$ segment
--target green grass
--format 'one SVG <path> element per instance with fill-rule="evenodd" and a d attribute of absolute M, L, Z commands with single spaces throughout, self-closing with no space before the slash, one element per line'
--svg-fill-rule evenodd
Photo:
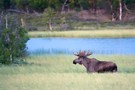
<path fill-rule="evenodd" d="M 44 56 L 30 56 L 26 58 L 26 60 L 29 64 L 18 66 L 20 65 L 13 65 L 7 66 L 1 65 L 0 68 L 0 90 L 135 90 L 135 56 L 133 55 L 124 56 L 120 55 L 103 55 L 105 56 L 97 55 L 93 56 L 100 60 L 106 60 L 106 61 L 110 60 L 114 62 L 118 65 L 118 72 L 116 73 L 105 73 L 101 74 L 95 73 L 91 74 L 87 74 L 85 69 L 83 66 L 79 65 L 73 65 L 72 62 L 76 57 L 71 55 L 46 55 Z"/>
<path fill-rule="evenodd" d="M 67 31 L 51 31 L 53 32 L 49 31 L 38 31 L 28 32 L 28 35 L 31 37 L 79 37 L 83 38 L 84 37 L 89 38 L 87 37 L 92 38 L 124 38 L 131 37 L 135 37 L 135 30 L 133 29 L 129 29 L 115 30 L 117 29 L 110 30 L 112 29 L 106 30 L 106 29 L 104 30 L 81 30 Z"/>

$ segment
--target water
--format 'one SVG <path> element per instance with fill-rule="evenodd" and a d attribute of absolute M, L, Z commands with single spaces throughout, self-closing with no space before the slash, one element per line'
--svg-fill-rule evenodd
<path fill-rule="evenodd" d="M 95 54 L 135 54 L 135 38 L 32 38 L 27 42 L 28 52 L 31 54 L 61 54 L 73 54 L 73 52 L 78 52 L 80 50 L 84 50 L 88 51 L 89 50 L 93 52 Z"/>

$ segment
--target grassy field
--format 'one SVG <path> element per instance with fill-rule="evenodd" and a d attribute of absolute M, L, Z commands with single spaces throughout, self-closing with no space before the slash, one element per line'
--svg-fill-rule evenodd
<path fill-rule="evenodd" d="M 93 56 L 100 60 L 106 60 L 106 61 L 110 60 L 114 62 L 118 65 L 118 72 L 116 73 L 107 73 L 101 74 L 95 73 L 91 74 L 87 74 L 85 69 L 83 66 L 79 65 L 73 65 L 72 62 L 76 57 L 72 55 L 48 55 L 40 56 L 30 56 L 25 59 L 29 63 L 25 65 L 12 65 L 8 66 L 0 65 L 0 90 L 135 90 L 135 56 L 133 55 L 124 56 L 122 55 L 103 55 L 105 56 L 97 55 Z"/>
<path fill-rule="evenodd" d="M 81 30 L 77 31 L 79 30 L 69 31 L 51 31 L 53 32 L 49 31 L 34 31 L 28 32 L 28 35 L 31 37 L 84 37 L 88 38 L 86 37 L 95 38 L 122 38 L 131 37 L 135 37 L 135 29 L 124 29 L 120 30 L 112 29 L 114 30 L 109 30 L 103 29 L 105 30 Z"/>

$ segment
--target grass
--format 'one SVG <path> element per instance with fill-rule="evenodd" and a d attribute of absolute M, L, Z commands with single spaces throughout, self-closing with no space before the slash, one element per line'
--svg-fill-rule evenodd
<path fill-rule="evenodd" d="M 87 74 L 85 69 L 83 66 L 79 65 L 73 65 L 72 62 L 76 57 L 75 56 L 67 55 L 42 55 L 40 56 L 30 56 L 26 58 L 26 60 L 29 64 L 19 66 L 17 65 L 13 65 L 7 66 L 1 65 L 0 68 L 0 90 L 49 90 L 135 90 L 135 61 L 135 56 L 133 55 L 124 56 L 122 55 L 103 55 L 105 56 L 98 55 L 92 56 L 95 57 L 101 60 L 106 60 L 106 61 L 110 60 L 118 64 L 118 72 L 116 73 L 105 73 L 101 74 L 95 73 L 91 74 Z"/>
<path fill-rule="evenodd" d="M 133 29 L 126 29 L 118 30 L 114 29 L 112 30 L 108 30 L 104 29 L 106 30 L 81 30 L 77 31 L 79 30 L 69 31 L 51 31 L 53 32 L 49 31 L 34 31 L 28 32 L 28 35 L 31 37 L 79 37 L 84 38 L 82 37 L 87 38 L 89 38 L 87 37 L 92 38 L 126 38 L 131 37 L 129 38 L 135 37 L 135 30 Z"/>

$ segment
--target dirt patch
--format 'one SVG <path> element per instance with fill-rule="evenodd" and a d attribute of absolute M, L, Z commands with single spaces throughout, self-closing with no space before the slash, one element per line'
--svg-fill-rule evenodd
<path fill-rule="evenodd" d="M 78 19 L 83 20 L 87 20 L 91 21 L 89 20 L 94 21 L 104 22 L 108 22 L 112 21 L 111 18 L 112 17 L 111 14 L 107 13 L 106 11 L 102 9 L 98 9 L 96 12 L 96 15 L 95 12 L 92 10 L 82 10 L 78 12 L 73 10 L 71 11 L 69 11 L 69 13 L 74 14 Z M 122 21 L 135 21 L 135 13 L 125 13 L 127 14 L 123 13 Z"/>
<path fill-rule="evenodd" d="M 107 22 L 105 21 L 110 21 L 111 20 L 110 15 L 106 14 L 104 10 L 98 10 L 97 9 L 96 14 L 92 11 L 88 10 L 82 10 L 84 11 L 77 12 L 76 15 L 79 19 L 90 20 L 102 21 Z"/>

